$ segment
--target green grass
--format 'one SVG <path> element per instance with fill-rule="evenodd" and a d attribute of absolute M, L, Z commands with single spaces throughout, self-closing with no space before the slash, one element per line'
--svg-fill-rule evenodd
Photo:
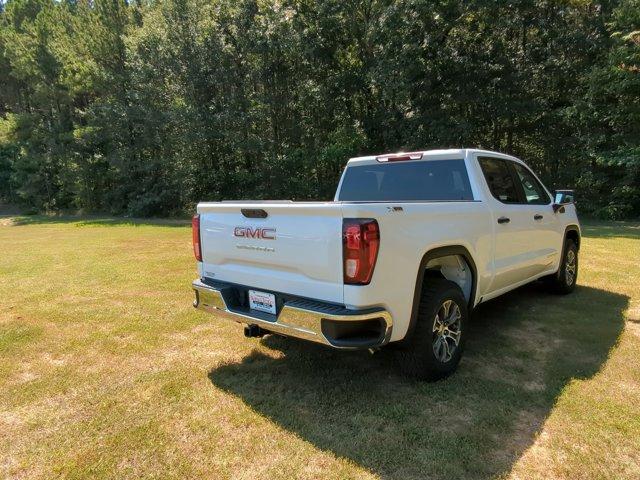
<path fill-rule="evenodd" d="M 23 217 L 0 219 L 0 478 L 236 478 L 240 479 L 341 478 L 417 479 L 422 478 L 638 478 L 640 470 L 640 225 L 627 223 L 592 224 L 585 227 L 578 288 L 572 296 L 550 296 L 534 284 L 477 308 L 467 334 L 467 351 L 456 376 L 435 384 L 413 383 L 397 375 L 387 353 L 343 353 L 283 338 L 244 339 L 241 327 L 193 310 L 190 282 L 195 276 L 188 226 L 181 222 L 152 222 L 109 219 Z"/>

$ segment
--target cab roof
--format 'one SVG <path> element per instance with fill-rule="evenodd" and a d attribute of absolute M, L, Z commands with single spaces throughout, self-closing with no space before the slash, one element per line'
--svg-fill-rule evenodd
<path fill-rule="evenodd" d="M 370 155 L 350 158 L 347 165 L 362 163 L 369 163 L 378 159 L 411 154 L 420 155 L 424 158 L 425 156 L 434 157 L 441 159 L 456 159 L 465 158 L 467 155 L 476 153 L 484 154 L 517 160 L 519 159 L 503 153 L 488 150 L 478 149 L 470 149 L 463 148 L 459 149 L 445 149 L 423 150 L 417 150 L 409 152 L 393 152 L 375 155 Z"/>

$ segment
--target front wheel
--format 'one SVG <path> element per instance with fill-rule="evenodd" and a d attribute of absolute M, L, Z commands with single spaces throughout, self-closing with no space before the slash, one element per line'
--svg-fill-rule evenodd
<path fill-rule="evenodd" d="M 422 380 L 435 381 L 448 376 L 454 372 L 461 358 L 465 337 L 463 332 L 468 316 L 466 300 L 460 288 L 453 282 L 438 278 L 429 278 L 425 284 L 421 296 L 415 329 L 406 346 L 395 351 L 397 361 L 401 370 L 405 375 Z"/>
<path fill-rule="evenodd" d="M 578 272 L 578 249 L 576 243 L 571 239 L 567 239 L 565 245 L 561 262 L 558 272 L 545 278 L 547 284 L 552 293 L 561 294 L 566 294 L 571 293 L 574 289 L 576 284 Z"/>

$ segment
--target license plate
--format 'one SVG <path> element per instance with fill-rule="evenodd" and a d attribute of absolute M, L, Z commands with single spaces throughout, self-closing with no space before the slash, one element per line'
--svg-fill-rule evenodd
<path fill-rule="evenodd" d="M 249 305 L 251 309 L 257 310 L 273 314 L 276 314 L 276 306 L 275 295 L 269 293 L 252 290 L 249 290 Z"/>

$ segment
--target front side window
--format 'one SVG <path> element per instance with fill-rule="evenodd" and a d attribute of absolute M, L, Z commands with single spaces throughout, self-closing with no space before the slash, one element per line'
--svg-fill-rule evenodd
<path fill-rule="evenodd" d="M 527 204 L 542 205 L 549 204 L 549 197 L 544 188 L 531 172 L 525 167 L 520 164 L 513 162 L 514 167 L 523 189 L 525 198 Z"/>
<path fill-rule="evenodd" d="M 464 160 L 459 159 L 449 160 L 426 160 L 373 164 L 347 167 L 338 197 L 338 201 L 473 201 L 473 196 Z"/>
<path fill-rule="evenodd" d="M 509 204 L 520 203 L 520 199 L 517 188 L 510 170 L 507 161 L 501 159 L 490 157 L 479 157 L 478 159 L 482 170 L 492 195 L 498 200 L 503 203 Z"/>

